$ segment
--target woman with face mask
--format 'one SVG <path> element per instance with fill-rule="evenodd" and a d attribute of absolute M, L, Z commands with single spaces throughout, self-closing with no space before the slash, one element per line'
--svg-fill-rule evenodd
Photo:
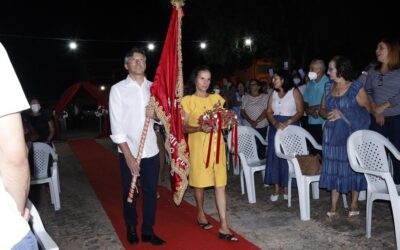
<path fill-rule="evenodd" d="M 30 103 L 31 111 L 28 116 L 28 119 L 30 126 L 31 135 L 30 140 L 33 142 L 42 142 L 46 143 L 51 144 L 55 133 L 54 124 L 51 115 L 44 112 L 42 112 L 41 106 L 39 101 L 37 98 L 33 98 Z"/>

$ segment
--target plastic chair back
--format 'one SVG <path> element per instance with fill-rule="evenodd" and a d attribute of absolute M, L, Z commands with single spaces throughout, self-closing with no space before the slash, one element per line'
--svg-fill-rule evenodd
<path fill-rule="evenodd" d="M 32 144 L 33 156 L 33 161 L 34 169 L 33 178 L 36 179 L 48 178 L 49 159 L 50 155 L 52 156 L 53 160 L 57 160 L 57 156 L 53 148 L 54 147 L 52 147 L 45 143 L 39 142 L 35 142 Z"/>
<path fill-rule="evenodd" d="M 259 162 L 260 160 L 257 153 L 257 146 L 255 137 L 256 137 L 260 140 L 262 144 L 267 145 L 267 143 L 263 137 L 258 133 L 258 131 L 250 127 L 246 126 L 238 126 L 238 154 L 241 153 L 245 156 L 246 159 L 248 164 L 253 164 L 251 163 Z M 233 152 L 234 148 L 231 148 L 231 131 L 228 135 L 228 146 L 230 151 Z"/>
<path fill-rule="evenodd" d="M 384 172 L 390 172 L 390 166 L 385 147 L 389 149 L 394 146 L 384 137 L 380 134 L 374 131 L 368 130 L 359 130 L 350 136 L 347 142 L 348 157 L 352 168 L 357 172 L 366 173 L 366 170 Z M 373 192 L 388 192 L 385 180 L 375 175 L 366 174 L 366 177 L 369 189 Z"/>

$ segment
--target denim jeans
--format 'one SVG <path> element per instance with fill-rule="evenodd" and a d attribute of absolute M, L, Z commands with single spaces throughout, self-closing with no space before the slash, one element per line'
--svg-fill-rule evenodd
<path fill-rule="evenodd" d="M 11 249 L 14 250 L 38 250 L 38 244 L 35 235 L 31 232 L 33 231 L 29 231 L 27 235 L 18 243 Z"/>

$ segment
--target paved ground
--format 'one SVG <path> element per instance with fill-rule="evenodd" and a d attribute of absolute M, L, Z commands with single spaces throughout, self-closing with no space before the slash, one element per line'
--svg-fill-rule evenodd
<path fill-rule="evenodd" d="M 365 202 L 360 203 L 362 213 L 360 221 L 351 223 L 347 222 L 346 217 L 347 213 L 342 207 L 340 219 L 330 224 L 325 223 L 323 218 L 329 206 L 329 194 L 321 189 L 320 200 L 311 200 L 311 220 L 306 222 L 299 220 L 299 209 L 296 189 L 293 189 L 292 207 L 288 208 L 286 202 L 281 199 L 272 204 L 268 197 L 273 191 L 271 187 L 264 188 L 260 174 L 256 173 L 255 179 L 256 185 L 257 203 L 251 205 L 247 201 L 247 196 L 241 194 L 239 177 L 233 174 L 231 169 L 228 175 L 228 219 L 231 227 L 236 231 L 262 249 L 395 249 L 395 239 L 393 221 L 390 204 L 386 202 L 374 202 L 372 238 L 365 239 Z M 48 187 L 42 186 L 32 187 L 30 197 L 38 209 L 47 230 L 62 249 L 123 249 L 119 239 L 87 180 L 79 163 L 65 142 L 57 142 L 56 146 L 59 156 L 61 191 L 61 210 L 56 213 L 50 203 Z M 206 212 L 218 220 L 218 215 L 215 207 L 213 190 L 206 190 Z M 188 189 L 184 199 L 194 205 L 193 189 Z M 115 146 L 107 139 L 96 140 L 107 148 L 115 150 Z M 162 184 L 168 186 L 168 180 Z"/>

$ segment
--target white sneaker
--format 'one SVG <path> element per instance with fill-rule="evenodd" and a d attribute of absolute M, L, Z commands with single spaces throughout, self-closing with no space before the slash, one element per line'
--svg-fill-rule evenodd
<path fill-rule="evenodd" d="M 279 194 L 273 194 L 270 196 L 270 200 L 273 202 L 277 201 L 279 196 Z"/>
<path fill-rule="evenodd" d="M 283 195 L 284 200 L 288 200 L 288 195 L 286 194 Z"/>

